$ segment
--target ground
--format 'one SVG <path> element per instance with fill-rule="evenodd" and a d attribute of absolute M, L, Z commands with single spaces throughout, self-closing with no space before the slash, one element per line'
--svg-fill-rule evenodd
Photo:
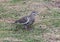
<path fill-rule="evenodd" d="M 60 42 L 60 0 L 0 0 L 0 42 Z M 14 31 L 15 27 L 16 24 L 13 24 L 15 20 L 16 20 L 22 17 L 30 14 L 31 12 L 32 11 L 38 11 L 39 16 L 38 14 L 35 18 L 36 19 L 33 25 L 34 26 L 31 31 L 24 30 L 20 27 L 17 27 L 20 29 L 18 31 Z"/>

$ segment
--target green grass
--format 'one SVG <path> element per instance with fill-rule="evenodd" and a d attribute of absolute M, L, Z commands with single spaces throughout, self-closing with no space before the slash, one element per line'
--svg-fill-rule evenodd
<path fill-rule="evenodd" d="M 21 1 L 24 1 L 22 0 L 12 0 L 11 3 L 17 3 Z"/>
<path fill-rule="evenodd" d="M 52 20 L 52 25 L 55 27 L 60 27 L 60 20 L 58 19 L 54 20 Z"/>
<path fill-rule="evenodd" d="M 5 40 L 2 42 L 9 42 L 11 41 Z"/>

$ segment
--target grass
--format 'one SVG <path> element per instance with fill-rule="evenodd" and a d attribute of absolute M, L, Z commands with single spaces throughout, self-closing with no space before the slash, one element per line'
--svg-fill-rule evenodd
<path fill-rule="evenodd" d="M 13 0 L 10 2 L 15 3 L 17 3 L 23 0 Z"/>
<path fill-rule="evenodd" d="M 42 35 L 41 34 L 41 32 L 39 28 L 38 29 L 36 28 L 31 31 L 27 31 L 23 29 L 22 29 L 20 25 L 19 26 L 20 29 L 18 31 L 10 30 L 13 29 L 15 29 L 14 25 L 16 24 L 13 25 L 11 24 L 3 22 L 0 23 L 1 24 L 0 27 L 0 38 L 13 37 L 13 38 L 22 39 L 23 41 L 21 42 L 40 42 L 44 41 L 40 38 L 42 37 L 35 37 L 38 36 Z M 11 28 L 11 25 L 14 27 Z M 3 41 L 5 42 L 7 40 Z M 35 36 L 34 36 L 34 35 L 35 35 Z"/>
<path fill-rule="evenodd" d="M 18 28 L 19 30 L 18 31 L 14 31 L 17 28 L 15 27 L 17 24 L 8 23 L 8 21 L 5 21 L 3 19 L 8 20 L 10 18 L 10 21 L 11 19 L 15 19 L 16 20 L 22 17 L 22 16 L 28 15 L 26 13 L 29 13 L 30 11 L 33 10 L 33 9 L 30 8 L 32 10 L 29 10 L 29 7 L 28 6 L 25 6 L 28 5 L 28 4 L 25 5 L 25 4 L 22 4 L 22 2 L 21 1 L 24 1 L 24 0 L 11 0 L 10 2 L 3 3 L 2 1 L 0 5 L 2 6 L 0 7 L 0 40 L 1 38 L 7 38 L 8 37 L 8 39 L 9 39 L 9 37 L 12 37 L 12 40 L 14 38 L 15 39 L 23 40 L 21 42 L 45 42 L 45 40 L 42 38 L 42 35 L 43 33 L 50 33 L 51 32 L 50 29 L 52 29 L 52 28 L 50 28 L 51 27 L 53 26 L 53 27 L 58 29 L 57 27 L 60 27 L 60 19 L 59 19 L 60 18 L 60 13 L 57 8 L 57 10 L 52 8 L 51 10 L 47 10 L 51 12 L 51 14 L 48 13 L 45 13 L 45 14 L 39 14 L 39 16 L 45 16 L 46 18 L 43 18 L 42 17 L 41 18 L 39 17 L 39 19 L 41 19 L 41 21 L 39 20 L 39 22 L 34 24 L 33 27 L 31 31 L 27 31 L 27 30 L 22 29 L 22 27 L 20 25 L 18 25 Z M 3 42 L 15 42 L 15 41 L 3 40 Z M 42 26 L 41 28 L 40 25 L 46 25 L 46 28 L 44 29 L 44 27 Z M 49 1 L 49 0 L 45 0 L 45 1 Z M 32 3 L 35 1 L 33 0 Z M 38 1 L 37 2 L 38 3 Z M 3 4 L 5 4 L 3 5 Z M 21 5 L 19 6 L 19 5 Z M 20 7 L 20 6 L 22 6 Z M 33 8 L 35 8 L 33 7 Z M 17 11 L 17 10 L 19 10 Z M 48 16 L 50 16 L 48 17 Z M 27 0 L 26 0 L 27 1 Z M 44 1 L 44 0 L 43 0 Z M 12 2 L 12 3 L 11 3 Z M 21 2 L 21 3 L 20 2 Z M 13 4 L 14 3 L 14 4 Z M 16 6 L 17 6 L 17 7 Z M 19 7 L 18 7 L 19 6 Z M 10 7 L 10 8 L 9 8 Z M 11 7 L 12 7 L 12 8 Z M 16 8 L 17 8 L 17 9 Z M 19 8 L 19 9 L 18 9 Z M 29 11 L 28 11 L 29 10 Z M 2 20 L 2 21 L 1 21 Z M 49 28 L 48 28 L 49 27 Z"/>

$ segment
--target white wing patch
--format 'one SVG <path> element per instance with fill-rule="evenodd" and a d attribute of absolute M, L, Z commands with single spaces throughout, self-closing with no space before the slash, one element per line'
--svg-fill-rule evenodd
<path fill-rule="evenodd" d="M 30 18 L 28 17 L 27 16 L 27 21 L 24 23 L 20 23 L 23 24 L 27 24 L 29 22 Z"/>

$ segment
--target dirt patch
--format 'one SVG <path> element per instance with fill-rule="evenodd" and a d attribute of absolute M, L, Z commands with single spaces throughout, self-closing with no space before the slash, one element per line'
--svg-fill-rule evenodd
<path fill-rule="evenodd" d="M 6 41 L 4 40 L 11 42 L 22 42 L 22 40 L 21 39 L 17 39 L 12 37 L 7 37 L 5 38 L 0 38 L 0 41 Z"/>
<path fill-rule="evenodd" d="M 52 3 L 54 7 L 59 8 L 60 8 L 60 0 L 52 0 Z"/>
<path fill-rule="evenodd" d="M 36 2 L 32 2 L 34 3 L 30 3 L 28 6 L 28 9 L 33 10 L 37 10 L 35 11 L 41 12 L 43 8 L 44 11 L 45 7 L 43 4 L 44 3 L 39 2 L 41 3 Z"/>
<path fill-rule="evenodd" d="M 5 22 L 10 23 L 14 23 L 15 20 L 10 18 L 11 19 L 0 19 L 0 22 Z"/>
<path fill-rule="evenodd" d="M 55 2 L 55 6 L 59 8 L 60 8 L 60 1 L 56 1 L 58 2 Z"/>
<path fill-rule="evenodd" d="M 43 33 L 43 37 L 46 42 L 60 42 L 60 34 L 49 33 L 45 33 L 44 35 Z"/>
<path fill-rule="evenodd" d="M 7 2 L 11 0 L 9 0 L 0 0 L 0 2 Z"/>

